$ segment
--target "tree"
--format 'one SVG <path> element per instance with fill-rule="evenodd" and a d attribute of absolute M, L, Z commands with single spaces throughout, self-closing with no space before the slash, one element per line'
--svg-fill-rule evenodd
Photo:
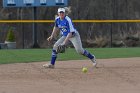
<path fill-rule="evenodd" d="M 15 42 L 15 36 L 13 30 L 13 28 L 11 26 L 8 31 L 7 38 L 6 36 L 6 41 L 13 42 Z"/>

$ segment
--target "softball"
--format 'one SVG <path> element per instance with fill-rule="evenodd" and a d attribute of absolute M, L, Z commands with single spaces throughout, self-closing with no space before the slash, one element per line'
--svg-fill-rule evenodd
<path fill-rule="evenodd" d="M 89 70 L 85 67 L 83 67 L 82 70 L 83 73 L 85 73 Z"/>

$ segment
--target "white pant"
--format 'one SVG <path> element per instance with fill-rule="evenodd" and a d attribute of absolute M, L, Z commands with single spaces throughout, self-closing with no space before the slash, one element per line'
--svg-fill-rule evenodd
<path fill-rule="evenodd" d="M 71 41 L 75 48 L 77 52 L 77 53 L 82 54 L 84 53 L 84 49 L 83 49 L 80 36 L 78 32 L 76 33 L 75 34 L 72 38 L 68 39 Z M 61 44 L 62 44 L 66 37 L 67 36 L 63 36 L 59 39 L 58 40 L 55 44 L 54 43 L 53 49 L 56 50 L 57 46 Z"/>

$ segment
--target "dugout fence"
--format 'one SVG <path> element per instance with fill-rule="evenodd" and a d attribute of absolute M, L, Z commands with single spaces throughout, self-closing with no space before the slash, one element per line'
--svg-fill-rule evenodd
<path fill-rule="evenodd" d="M 74 23 L 81 36 L 81 37 L 83 44 L 84 47 L 139 47 L 140 45 L 140 24 L 140 20 L 73 20 Z M 15 28 L 15 30 L 17 38 L 17 48 L 31 48 L 32 44 L 33 44 L 33 40 L 32 23 L 36 23 L 37 25 L 37 42 L 41 48 L 51 47 L 51 43 L 50 45 L 46 40 L 46 39 L 51 33 L 51 32 L 53 25 L 54 20 L 0 20 L 1 29 L 0 34 L 0 41 L 3 42 L 7 32 L 7 25 Z M 42 27 L 46 26 L 46 29 Z M 4 29 L 3 31 L 1 30 Z M 88 29 L 87 27 L 88 25 Z M 44 29 L 41 29 L 42 28 Z M 85 31 L 86 30 L 88 31 Z"/>

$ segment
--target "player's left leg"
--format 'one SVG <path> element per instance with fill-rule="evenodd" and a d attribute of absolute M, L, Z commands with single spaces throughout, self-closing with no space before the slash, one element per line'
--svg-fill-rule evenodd
<path fill-rule="evenodd" d="M 83 55 L 87 57 L 92 61 L 94 66 L 96 66 L 97 65 L 95 56 L 89 52 L 87 50 L 83 49 L 80 36 L 79 33 L 76 33 L 74 37 L 70 38 L 70 40 L 73 44 L 77 52 L 78 53 Z"/>
<path fill-rule="evenodd" d="M 52 54 L 50 63 L 48 64 L 44 64 L 43 67 L 48 68 L 54 68 L 57 57 L 57 51 L 56 53 L 57 46 L 61 44 L 62 42 L 63 44 L 63 40 L 64 41 L 66 37 L 64 36 L 62 36 L 54 45 L 52 50 Z"/>

